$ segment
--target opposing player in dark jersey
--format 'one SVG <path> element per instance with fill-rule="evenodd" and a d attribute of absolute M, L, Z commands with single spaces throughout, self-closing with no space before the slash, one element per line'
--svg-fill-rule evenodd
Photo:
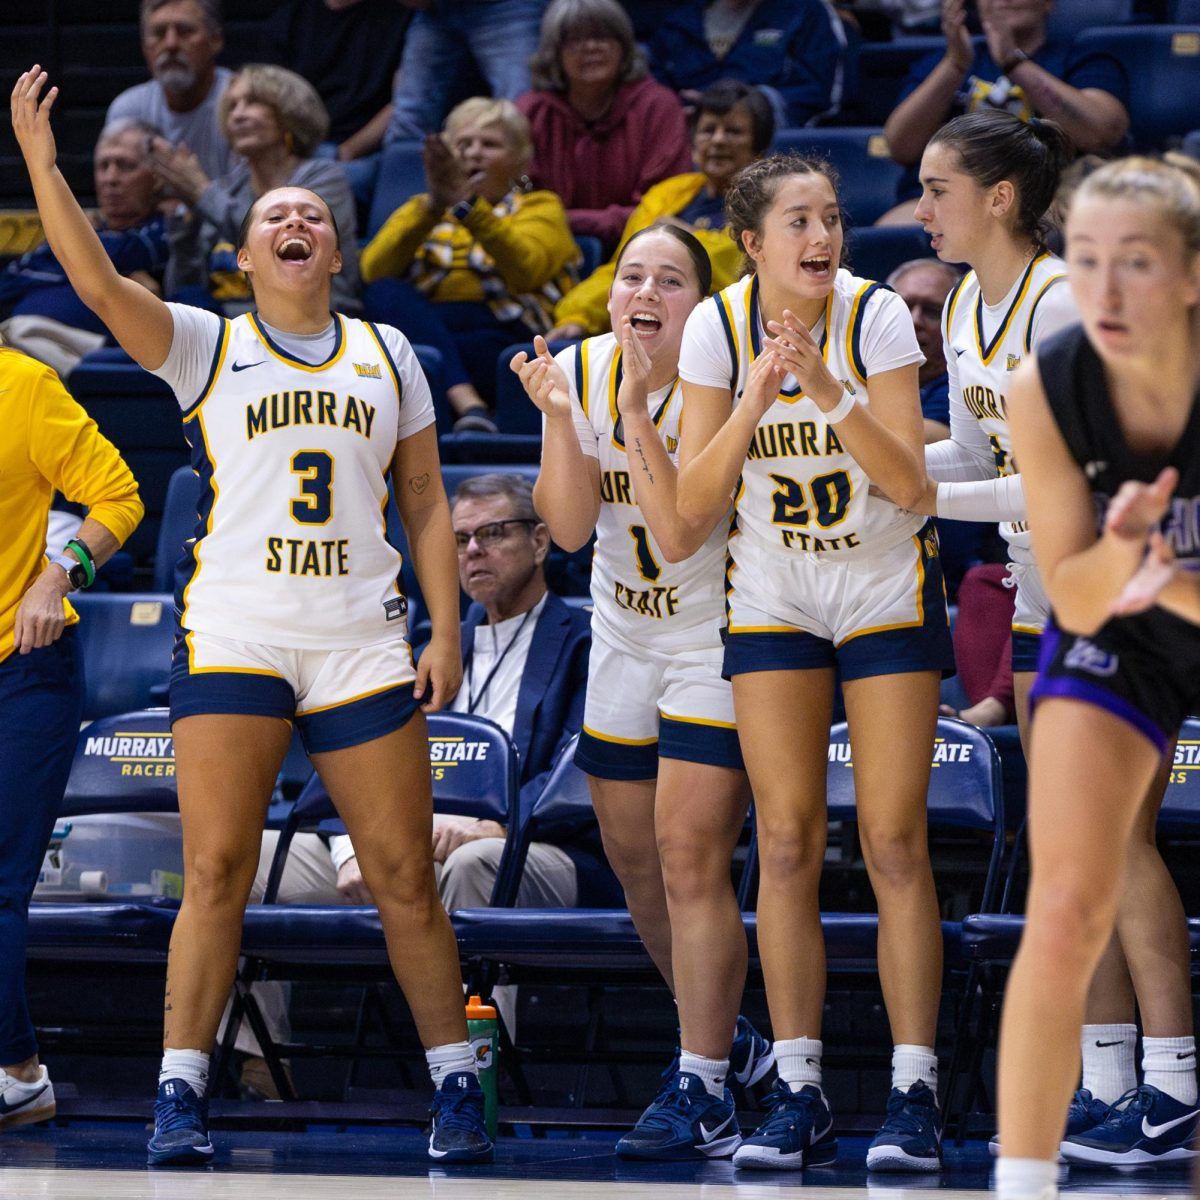
<path fill-rule="evenodd" d="M 1059 1143 L 1079 1061 L 1077 1048 L 1088 985 L 1117 921 L 1129 844 L 1141 803 L 1183 720 L 1200 704 L 1200 478 L 1200 188 L 1191 173 L 1151 159 L 1130 159 L 1107 165 L 1086 180 L 1076 194 L 1067 225 L 1067 263 L 1082 322 L 1051 337 L 1022 371 L 1010 394 L 1014 447 L 1022 469 L 1037 559 L 1052 606 L 1035 685 L 1030 788 L 1031 881 L 1025 934 L 1009 983 L 1002 1026 L 999 1083 L 1001 1157 L 997 1180 L 1002 1200 L 1054 1197 Z M 1188 1157 L 1200 1110 L 1152 1088 L 1132 1091 L 1087 1138 L 1098 1154 L 1137 1152 L 1125 1162 L 1159 1162 Z"/>

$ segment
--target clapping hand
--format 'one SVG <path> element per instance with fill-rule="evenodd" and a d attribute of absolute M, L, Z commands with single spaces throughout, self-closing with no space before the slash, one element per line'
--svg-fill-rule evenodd
<path fill-rule="evenodd" d="M 646 413 L 649 379 L 652 368 L 651 360 L 645 348 L 634 332 L 630 318 L 626 316 L 621 319 L 618 334 L 622 351 L 622 379 L 617 395 L 617 407 L 620 416 L 629 417 Z"/>
<path fill-rule="evenodd" d="M 197 157 L 184 142 L 175 146 L 162 136 L 151 139 L 149 159 L 151 168 L 156 177 L 170 192 L 190 207 L 194 206 L 211 183 Z"/>
<path fill-rule="evenodd" d="M 946 42 L 945 57 L 955 68 L 965 74 L 974 62 L 974 49 L 967 25 L 965 9 L 965 0 L 943 0 L 941 15 L 942 32 Z"/>
<path fill-rule="evenodd" d="M 1105 518 L 1104 531 L 1123 540 L 1145 542 L 1146 552 L 1140 565 L 1113 602 L 1110 610 L 1116 615 L 1123 616 L 1145 611 L 1154 605 L 1163 591 L 1176 576 L 1178 568 L 1173 551 L 1158 527 L 1168 508 L 1179 477 L 1175 469 L 1166 467 L 1152 484 L 1126 480 L 1110 503 Z"/>
<path fill-rule="evenodd" d="M 431 207 L 440 213 L 469 197 L 469 179 L 463 166 L 440 134 L 428 134 L 425 139 L 422 154 Z"/>
<path fill-rule="evenodd" d="M 841 401 L 843 386 L 829 370 L 818 344 L 804 324 L 789 310 L 785 309 L 783 322 L 767 321 L 767 330 L 772 335 L 764 340 L 764 347 L 770 346 L 777 355 L 786 372 L 795 377 L 805 393 L 824 411 L 832 410 Z"/>
<path fill-rule="evenodd" d="M 531 360 L 525 351 L 518 352 L 510 362 L 510 367 L 519 377 L 522 385 L 535 406 L 548 417 L 569 416 L 571 411 L 569 384 L 565 373 L 550 353 L 545 337 L 538 335 L 534 340 L 535 355 Z"/>

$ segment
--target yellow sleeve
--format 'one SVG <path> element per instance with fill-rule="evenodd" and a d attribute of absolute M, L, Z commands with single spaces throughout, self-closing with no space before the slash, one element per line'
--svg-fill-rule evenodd
<path fill-rule="evenodd" d="M 432 214 L 426 206 L 424 194 L 413 197 L 393 213 L 375 236 L 362 250 L 360 260 L 360 271 L 365 284 L 384 277 L 401 276 L 407 270 L 419 248 L 432 230 L 444 217 L 440 214 Z"/>
<path fill-rule="evenodd" d="M 506 217 L 497 217 L 485 200 L 478 199 L 463 223 L 492 259 L 511 293 L 517 295 L 537 291 L 577 260 L 578 254 L 562 203 L 553 192 L 537 191 L 523 196 L 514 212 Z"/>
<path fill-rule="evenodd" d="M 87 506 L 89 516 L 104 525 L 120 543 L 124 543 L 136 528 L 144 513 L 136 480 L 114 445 L 101 434 L 95 422 L 68 393 L 54 372 L 47 368 L 32 392 L 35 409 L 30 415 L 29 457 L 44 477 L 69 500 Z"/>

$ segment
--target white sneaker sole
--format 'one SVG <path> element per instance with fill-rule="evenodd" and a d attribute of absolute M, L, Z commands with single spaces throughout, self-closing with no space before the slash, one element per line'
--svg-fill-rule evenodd
<path fill-rule="evenodd" d="M 0 1130 L 5 1130 L 28 1124 L 40 1122 L 52 1119 L 56 1114 L 56 1103 L 53 1099 L 47 1104 L 27 1109 L 21 1109 L 0 1118 Z"/>
<path fill-rule="evenodd" d="M 924 1173 L 941 1172 L 942 1162 L 938 1157 L 918 1157 L 910 1155 L 898 1147 L 888 1146 L 877 1148 L 870 1148 L 867 1153 L 866 1166 L 869 1171 Z"/>
<path fill-rule="evenodd" d="M 804 1151 L 787 1153 L 772 1147 L 757 1146 L 744 1143 L 733 1157 L 733 1167 L 760 1170 L 801 1170 L 804 1166 Z"/>
<path fill-rule="evenodd" d="M 1060 1145 L 1060 1153 L 1067 1162 L 1083 1165 L 1124 1166 L 1150 1166 L 1164 1163 L 1184 1161 L 1200 1156 L 1200 1152 L 1184 1145 L 1159 1154 L 1137 1149 L 1122 1152 L 1104 1150 L 1064 1140 Z"/>

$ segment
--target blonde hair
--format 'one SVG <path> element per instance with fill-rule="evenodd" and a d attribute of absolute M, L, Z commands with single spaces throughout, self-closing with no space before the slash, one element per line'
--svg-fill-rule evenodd
<path fill-rule="evenodd" d="M 443 137 L 451 147 L 459 132 L 464 128 L 472 125 L 485 126 L 497 125 L 503 132 L 518 161 L 518 168 L 523 171 L 533 157 L 533 144 L 529 122 L 512 101 L 504 99 L 495 99 L 487 97 L 473 97 L 458 104 L 448 115 L 444 123 Z"/>
<path fill-rule="evenodd" d="M 1072 202 L 1091 197 L 1129 200 L 1153 208 L 1179 232 L 1189 255 L 1200 253 L 1200 163 L 1180 154 L 1169 154 L 1160 159 L 1143 156 L 1133 156 L 1108 163 L 1089 174 L 1076 188 Z"/>
<path fill-rule="evenodd" d="M 232 105 L 230 96 L 233 83 L 240 80 L 245 83 L 249 97 L 272 108 L 289 144 L 289 150 L 301 158 L 310 158 L 329 130 L 329 118 L 323 102 L 313 86 L 304 78 L 292 71 L 271 64 L 248 64 L 240 69 L 221 96 L 218 109 L 219 122 L 224 132 Z"/>

